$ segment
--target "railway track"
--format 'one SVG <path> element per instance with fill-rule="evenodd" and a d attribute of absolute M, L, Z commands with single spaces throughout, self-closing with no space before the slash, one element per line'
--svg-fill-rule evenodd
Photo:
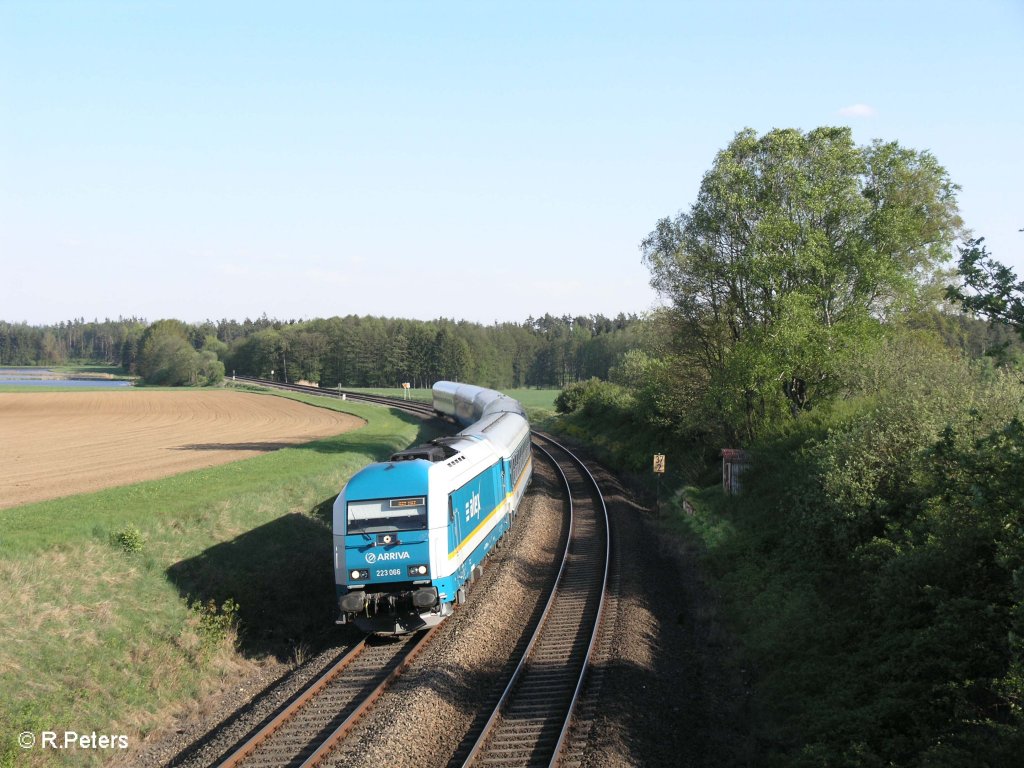
<path fill-rule="evenodd" d="M 554 766 L 562 752 L 572 717 L 586 678 L 588 665 L 600 624 L 610 555 L 607 511 L 599 486 L 582 461 L 553 439 L 539 433 L 535 435 L 535 446 L 551 458 L 568 489 L 571 520 L 569 541 L 554 588 L 524 654 L 491 715 L 475 737 L 467 755 L 453 764 L 467 766 Z"/>
<path fill-rule="evenodd" d="M 548 456 L 560 474 L 569 498 L 570 532 L 551 594 L 535 625 L 524 630 L 529 639 L 504 690 L 490 714 L 480 713 L 477 724 L 455 750 L 449 766 L 547 766 L 556 763 L 564 746 L 572 717 L 587 675 L 588 665 L 600 624 L 610 553 L 607 512 L 599 487 L 583 462 L 549 436 L 534 432 L 534 447 Z M 326 756 L 387 686 L 398 677 L 441 625 L 431 631 L 378 646 L 394 653 L 368 653 L 365 640 L 269 722 L 221 762 L 221 766 L 313 766 Z M 423 415 L 433 415 L 432 405 L 394 398 L 238 377 L 240 381 L 313 394 L 339 397 L 400 408 Z"/>
<path fill-rule="evenodd" d="M 319 764 L 385 690 L 413 660 L 429 641 L 435 629 L 393 639 L 365 638 L 242 744 L 233 750 L 217 764 L 222 768 L 277 768 L 281 766 L 306 767 Z"/>
<path fill-rule="evenodd" d="M 330 389 L 311 386 L 287 383 L 251 377 L 235 376 L 234 381 L 314 395 L 366 402 L 398 408 L 420 415 L 435 415 L 434 409 L 431 404 L 412 400 L 407 400 L 381 395 L 373 395 L 341 389 Z"/>

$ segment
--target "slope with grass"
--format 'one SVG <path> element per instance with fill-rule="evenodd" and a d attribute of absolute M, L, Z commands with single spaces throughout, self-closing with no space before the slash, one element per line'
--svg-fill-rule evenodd
<path fill-rule="evenodd" d="M 333 629 L 333 588 L 329 505 L 346 480 L 357 468 L 435 433 L 414 418 L 382 408 L 290 394 L 291 398 L 365 419 L 364 428 L 238 462 L 122 487 L 0 511 L 0 756 L 0 765 L 100 765 L 115 757 L 116 749 L 20 750 L 15 739 L 20 732 L 45 730 L 127 735 L 131 747 L 174 716 L 195 708 L 203 697 Z"/>

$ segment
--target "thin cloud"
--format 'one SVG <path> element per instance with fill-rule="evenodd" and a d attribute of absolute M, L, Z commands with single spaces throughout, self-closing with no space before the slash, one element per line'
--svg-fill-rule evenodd
<path fill-rule="evenodd" d="M 839 111 L 839 115 L 844 117 L 865 118 L 873 117 L 877 114 L 877 110 L 873 107 L 869 105 L 861 103 L 855 104 L 843 107 Z"/>

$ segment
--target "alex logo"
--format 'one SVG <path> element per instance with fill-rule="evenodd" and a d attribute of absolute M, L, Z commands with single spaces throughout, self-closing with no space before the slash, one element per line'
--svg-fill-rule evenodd
<path fill-rule="evenodd" d="M 479 493 L 474 492 L 469 500 L 465 503 L 465 518 L 467 522 L 480 516 L 482 507 L 480 495 Z"/>
<path fill-rule="evenodd" d="M 383 552 L 379 554 L 371 551 L 364 555 L 366 563 L 371 565 L 380 562 L 406 560 L 410 559 L 410 553 L 403 551 Z"/>

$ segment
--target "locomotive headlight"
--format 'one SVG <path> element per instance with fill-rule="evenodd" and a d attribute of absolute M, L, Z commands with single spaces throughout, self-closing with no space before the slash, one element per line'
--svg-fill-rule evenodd
<path fill-rule="evenodd" d="M 408 567 L 408 574 L 410 577 L 425 576 L 428 572 L 428 567 L 425 565 L 413 565 Z"/>
<path fill-rule="evenodd" d="M 369 577 L 369 571 L 366 569 L 358 570 L 360 569 L 354 569 L 349 572 L 349 576 L 351 580 L 356 581 L 366 581 Z"/>

